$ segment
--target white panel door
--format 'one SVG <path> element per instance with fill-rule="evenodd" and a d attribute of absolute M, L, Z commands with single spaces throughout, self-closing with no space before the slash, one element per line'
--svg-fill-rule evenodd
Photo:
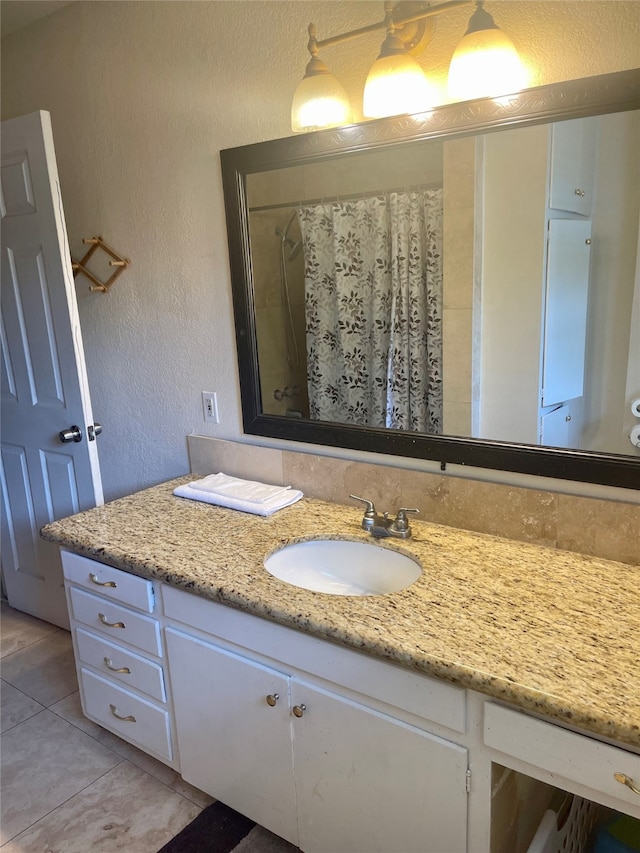
<path fill-rule="evenodd" d="M 294 755 L 300 848 L 307 853 L 364 853 L 461 853 L 467 846 L 467 795 L 466 790 L 467 750 L 401 721 L 334 694 L 292 679 L 291 706 L 305 706 L 302 716 L 294 718 Z"/>
<path fill-rule="evenodd" d="M 42 111 L 2 123 L 1 205 L 2 215 L 2 311 L 1 334 L 2 356 L 2 573 L 10 605 L 63 627 L 69 627 L 58 548 L 40 539 L 39 527 L 54 520 L 103 503 L 96 440 L 89 440 L 88 429 L 93 423 L 78 314 L 49 114 Z M 78 426 L 83 440 L 60 443 L 59 432 Z"/>
<path fill-rule="evenodd" d="M 540 444 L 546 447 L 557 447 L 568 448 L 574 446 L 569 443 L 570 406 L 563 405 L 541 416 L 540 423 Z"/>
<path fill-rule="evenodd" d="M 587 220 L 549 220 L 545 317 L 543 346 L 542 407 L 550 406 L 583 396 L 591 240 L 591 222 Z"/>

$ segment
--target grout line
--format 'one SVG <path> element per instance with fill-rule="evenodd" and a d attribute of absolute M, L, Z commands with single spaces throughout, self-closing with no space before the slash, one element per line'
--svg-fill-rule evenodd
<path fill-rule="evenodd" d="M 205 808 L 185 794 L 179 791 L 171 784 L 159 778 L 155 775 L 139 765 L 129 757 L 122 755 L 110 745 L 104 743 L 95 735 L 87 731 L 75 722 L 55 711 L 52 706 L 43 710 L 49 710 L 60 719 L 74 727 L 79 731 L 91 738 L 100 746 L 108 750 L 118 757 L 120 761 L 117 766 L 124 761 L 126 761 L 138 770 L 157 782 L 163 785 L 173 793 L 177 794 L 201 810 Z M 183 781 L 178 771 L 172 768 L 167 765 L 163 765 L 178 776 Z M 123 743 L 127 744 L 133 748 L 138 749 L 135 745 L 121 739 Z M 114 733 L 100 727 L 102 731 L 107 731 L 115 737 L 119 737 Z M 84 717 L 82 717 L 94 725 L 99 725 Z M 79 692 L 76 690 L 71 693 Z M 146 754 L 141 751 L 142 755 Z"/>
<path fill-rule="evenodd" d="M 0 660 L 4 661 L 8 658 L 25 650 L 41 642 L 50 638 L 56 631 L 61 630 L 56 628 L 55 630 L 46 635 L 30 641 L 19 647 L 5 653 L 0 657 Z"/>
<path fill-rule="evenodd" d="M 3 734 L 13 730 L 23 723 L 36 717 L 44 711 L 49 711 L 61 720 L 93 740 L 95 744 L 108 751 L 117 759 L 115 764 L 91 782 L 43 815 L 34 822 L 9 839 L 3 838 L 0 849 L 22 834 L 27 832 L 112 771 L 126 763 L 136 771 L 141 772 L 150 779 L 164 786 L 172 795 L 176 795 L 191 806 L 197 809 L 197 814 L 201 813 L 205 807 L 169 783 L 159 778 L 100 740 L 93 734 L 87 731 L 74 721 L 67 718 L 54 709 L 55 705 L 63 701 L 79 691 L 78 685 L 68 693 L 57 699 L 49 705 L 44 704 L 14 685 L 6 679 L 2 680 L 27 698 L 38 704 L 39 710 L 9 728 Z M 55 625 L 53 630 L 48 634 L 18 648 L 3 657 L 5 659 L 49 638 L 59 630 Z M 183 781 L 178 772 L 172 768 L 167 768 L 174 773 L 179 780 Z"/>
<path fill-rule="evenodd" d="M 102 742 L 96 735 L 91 732 L 89 732 L 76 722 L 64 716 L 55 710 L 54 711 L 53 705 L 46 709 L 49 710 L 61 720 L 65 722 L 75 728 L 79 731 L 92 739 L 97 744 L 103 748 L 108 750 L 120 759 L 119 764 L 123 761 L 128 760 L 109 745 Z M 69 694 L 58 701 L 63 701 L 63 699 L 68 697 L 79 691 L 75 690 Z M 94 725 L 98 725 L 87 718 L 83 716 L 82 720 L 86 720 Z M 118 735 L 113 735 L 116 737 Z M 126 743 L 126 741 L 122 741 Z"/>
<path fill-rule="evenodd" d="M 68 693 L 52 702 L 51 705 L 44 706 L 51 710 L 53 706 L 63 701 L 75 693 L 79 692 L 79 687 L 77 684 L 76 687 Z M 39 700 L 34 700 L 37 701 Z"/>
<path fill-rule="evenodd" d="M 34 646 L 47 641 L 51 641 L 51 638 L 59 634 L 71 636 L 69 632 L 54 626 L 54 630 L 45 635 L 26 643 L 18 648 L 3 655 L 1 659 L 3 661 Z"/>
<path fill-rule="evenodd" d="M 39 710 L 38 710 L 10 726 L 1 733 L 3 735 L 10 731 L 18 725 L 35 716 L 43 710 L 47 710 L 47 707 L 37 700 L 27 694 L 21 689 L 16 687 L 5 679 L 0 679 L 0 682 L 5 685 L 9 686 L 26 698 L 34 702 L 39 706 Z"/>
<path fill-rule="evenodd" d="M 43 712 L 49 710 L 45 707 L 41 705 L 40 709 L 33 714 L 25 718 L 4 731 L 2 733 L 2 737 L 11 732 L 23 724 L 30 720 L 32 720 Z"/>
<path fill-rule="evenodd" d="M 0 846 L 0 849 L 5 846 L 8 842 L 17 838 L 22 834 L 30 830 L 46 818 L 68 803 L 68 802 L 91 786 L 117 767 L 126 759 L 123 759 L 108 770 L 103 773 L 83 788 L 71 795 L 65 800 L 58 804 L 48 812 L 40 817 L 33 823 L 26 827 L 10 839 L 6 839 Z"/>

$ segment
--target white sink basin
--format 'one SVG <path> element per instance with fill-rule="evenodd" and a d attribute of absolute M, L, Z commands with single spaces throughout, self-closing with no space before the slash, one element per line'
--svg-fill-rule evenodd
<path fill-rule="evenodd" d="M 268 572 L 279 579 L 304 589 L 336 595 L 381 595 L 402 590 L 417 580 L 422 570 L 418 562 L 409 556 L 373 543 L 341 540 L 324 540 L 318 539 L 291 544 L 265 558 L 264 565 Z"/>

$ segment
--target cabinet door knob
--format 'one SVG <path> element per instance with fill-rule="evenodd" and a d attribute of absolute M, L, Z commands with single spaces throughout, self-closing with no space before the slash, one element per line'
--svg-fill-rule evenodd
<path fill-rule="evenodd" d="M 135 723 L 136 719 L 133 715 L 121 716 L 117 711 L 117 707 L 110 703 L 109 707 L 112 714 L 117 719 L 122 721 L 126 721 Z"/>
<path fill-rule="evenodd" d="M 580 197 L 584 197 L 585 195 L 585 191 L 579 188 L 576 188 L 575 191 L 574 190 L 576 196 Z"/>
<path fill-rule="evenodd" d="M 275 694 L 271 694 L 267 695 L 266 700 L 267 704 L 271 707 L 273 707 L 276 705 L 279 698 L 279 694 L 277 693 L 273 693 Z"/>
<path fill-rule="evenodd" d="M 114 666 L 112 662 L 106 655 L 103 659 L 105 665 L 107 669 L 113 672 L 118 673 L 131 674 L 130 668 L 126 667 L 121 667 L 119 668 Z"/>
<path fill-rule="evenodd" d="M 123 629 L 126 627 L 124 623 L 120 621 L 118 622 L 111 622 L 107 621 L 106 617 L 102 613 L 98 613 L 98 617 L 101 623 L 108 627 L 119 628 Z"/>
<path fill-rule="evenodd" d="M 306 709 L 306 705 L 302 703 L 300 705 L 296 705 L 292 708 L 294 716 L 300 718 L 303 716 Z"/>
<path fill-rule="evenodd" d="M 97 577 L 94 573 L 89 573 L 89 577 L 92 583 L 99 586 L 112 588 L 116 588 L 117 586 L 116 582 L 112 581 L 100 582 Z"/>
<path fill-rule="evenodd" d="M 634 780 L 622 773 L 616 772 L 614 775 L 614 779 L 618 782 L 626 786 L 636 794 L 640 795 L 640 789 L 634 784 Z"/>

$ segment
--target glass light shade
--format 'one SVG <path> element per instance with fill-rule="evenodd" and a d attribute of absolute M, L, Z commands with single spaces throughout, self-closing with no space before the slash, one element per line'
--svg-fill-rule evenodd
<path fill-rule="evenodd" d="M 365 117 L 374 118 L 423 112 L 433 107 L 437 101 L 435 89 L 430 85 L 421 67 L 412 57 L 405 53 L 396 53 L 386 56 L 380 56 L 372 66 L 366 80 L 363 98 L 363 113 Z"/>
<path fill-rule="evenodd" d="M 336 78 L 327 71 L 306 76 L 299 83 L 294 94 L 291 111 L 291 126 L 293 132 L 303 132 L 349 124 L 352 120 L 351 106 L 345 90 Z"/>
<path fill-rule="evenodd" d="M 465 35 L 455 50 L 450 65 L 448 79 L 448 96 L 453 101 L 458 101 L 484 97 L 494 97 L 518 91 L 526 87 L 528 81 L 526 71 L 511 40 L 498 27 L 471 32 Z"/>

